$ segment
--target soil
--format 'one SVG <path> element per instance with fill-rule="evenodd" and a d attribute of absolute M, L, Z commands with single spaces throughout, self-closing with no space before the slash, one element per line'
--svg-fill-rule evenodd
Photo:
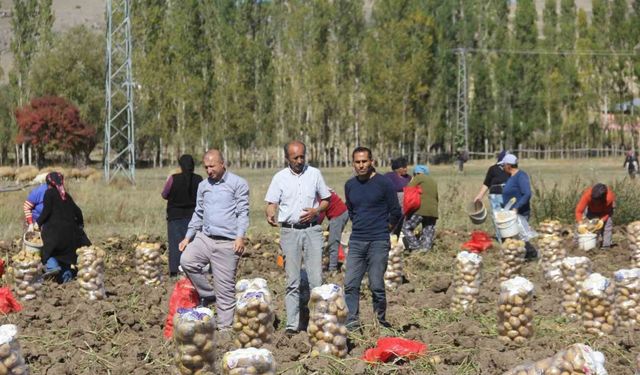
<path fill-rule="evenodd" d="M 548 357 L 574 343 L 588 343 L 605 354 L 609 375 L 634 374 L 635 355 L 640 351 L 638 330 L 619 329 L 613 336 L 597 338 L 583 333 L 580 324 L 561 317 L 561 289 L 546 282 L 539 265 L 527 262 L 522 274 L 536 285 L 534 304 L 536 333 L 528 343 L 521 347 L 505 345 L 496 338 L 496 312 L 499 289 L 497 274 L 497 246 L 484 254 L 483 284 L 477 308 L 474 313 L 454 314 L 448 309 L 451 293 L 451 269 L 459 244 L 467 240 L 468 234 L 442 230 L 438 235 L 435 249 L 427 254 L 405 255 L 406 283 L 388 295 L 388 319 L 397 331 L 382 330 L 374 324 L 369 290 L 362 288 L 361 318 L 364 332 L 352 334 L 350 357 L 342 361 L 326 357 L 309 358 L 310 346 L 304 332 L 288 339 L 284 334 L 284 271 L 276 265 L 277 248 L 275 234 L 252 238 L 240 265 L 239 278 L 263 277 L 267 279 L 274 296 L 278 327 L 272 344 L 268 346 L 277 361 L 279 372 L 294 373 L 341 374 L 392 373 L 407 374 L 499 374 L 521 363 Z M 34 374 L 172 374 L 173 343 L 163 338 L 163 328 L 170 294 L 176 281 L 168 278 L 158 287 L 142 285 L 135 273 L 132 254 L 136 242 L 162 240 L 157 238 L 111 238 L 94 241 L 107 251 L 105 280 L 108 299 L 92 303 L 81 298 L 76 283 L 59 285 L 49 281 L 45 283 L 43 296 L 37 300 L 23 302 L 23 311 L 0 317 L 0 322 L 17 324 L 24 356 Z M 382 336 L 394 335 L 427 343 L 430 351 L 426 358 L 389 365 L 372 366 L 357 359 Z M 588 253 L 596 271 L 610 277 L 615 269 L 630 268 L 629 252 L 623 234 L 616 232 L 614 238 L 619 244 L 607 252 Z M 217 355 L 220 359 L 225 351 L 233 349 L 233 337 L 226 337 L 218 343 Z M 5 256 L 18 250 L 16 241 L 0 243 L 0 249 Z M 327 275 L 327 281 L 342 284 L 343 273 Z M 570 255 L 583 255 L 567 240 Z"/>

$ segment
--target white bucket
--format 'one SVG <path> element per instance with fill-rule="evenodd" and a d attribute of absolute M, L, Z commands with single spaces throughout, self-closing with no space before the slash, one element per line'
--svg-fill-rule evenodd
<path fill-rule="evenodd" d="M 591 233 L 587 233 L 583 234 L 578 234 L 578 245 L 579 249 L 586 251 L 588 251 L 595 248 L 597 244 L 597 234 Z"/>
<path fill-rule="evenodd" d="M 495 220 L 496 226 L 502 238 L 506 238 L 513 237 L 517 236 L 519 233 L 518 218 L 516 213 L 511 211 L 497 211 L 495 214 Z"/>

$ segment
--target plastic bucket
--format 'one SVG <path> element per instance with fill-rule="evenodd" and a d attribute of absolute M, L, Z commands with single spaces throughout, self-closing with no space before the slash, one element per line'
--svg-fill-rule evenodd
<path fill-rule="evenodd" d="M 595 248 L 597 244 L 597 234 L 591 233 L 587 233 L 583 234 L 578 234 L 578 245 L 579 249 L 586 251 L 588 251 Z"/>
<path fill-rule="evenodd" d="M 41 249 L 43 245 L 42 243 L 38 243 L 32 242 L 26 239 L 29 232 L 26 232 L 23 236 L 23 242 L 25 250 L 30 252 L 39 253 L 40 253 Z"/>
<path fill-rule="evenodd" d="M 498 230 L 502 238 L 506 238 L 513 237 L 517 236 L 519 233 L 518 218 L 516 213 L 511 211 L 497 211 L 495 214 L 495 223 Z"/>
<path fill-rule="evenodd" d="M 472 202 L 467 205 L 467 213 L 473 224 L 478 225 L 484 223 L 487 217 L 487 211 L 484 205 L 481 201 L 476 202 Z"/>

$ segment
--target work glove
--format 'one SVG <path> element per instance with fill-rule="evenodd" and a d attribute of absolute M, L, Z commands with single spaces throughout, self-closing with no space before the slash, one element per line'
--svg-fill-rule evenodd
<path fill-rule="evenodd" d="M 38 222 L 35 222 L 32 224 L 33 228 L 32 226 L 33 231 L 35 231 L 39 232 L 40 230 L 40 228 L 38 224 L 36 223 Z"/>
<path fill-rule="evenodd" d="M 27 228 L 27 232 L 31 232 L 34 231 L 34 224 L 32 223 L 30 223 Z"/>

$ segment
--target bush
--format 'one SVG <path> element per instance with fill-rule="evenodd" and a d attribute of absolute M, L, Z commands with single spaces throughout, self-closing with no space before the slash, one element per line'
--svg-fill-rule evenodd
<path fill-rule="evenodd" d="M 537 180 L 532 183 L 533 192 L 532 205 L 532 210 L 536 223 L 546 219 L 557 219 L 564 223 L 573 223 L 575 219 L 575 208 L 584 190 L 595 183 L 576 178 L 567 186 L 561 186 L 556 182 L 550 187 L 545 184 L 544 180 Z M 640 191 L 636 182 L 627 178 L 615 180 L 612 184 L 607 185 L 613 190 L 616 195 L 616 207 L 614 217 L 614 224 L 619 225 L 624 225 L 636 220 L 640 220 Z"/>

